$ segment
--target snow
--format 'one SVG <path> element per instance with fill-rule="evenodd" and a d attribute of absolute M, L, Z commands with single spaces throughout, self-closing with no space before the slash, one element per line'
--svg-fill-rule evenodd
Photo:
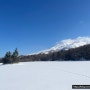
<path fill-rule="evenodd" d="M 50 62 L 31 62 L 23 63 L 8 65 L 0 65 L 0 90 L 72 90 L 72 85 L 75 84 L 90 84 L 90 72 L 89 67 L 90 69 L 90 62 L 88 61 L 70 62 L 72 61 L 64 62 L 60 62 L 56 61 L 52 62 L 48 61 Z"/>
<path fill-rule="evenodd" d="M 37 53 L 36 54 L 42 53 L 49 54 L 47 53 L 52 52 L 62 50 L 67 50 L 71 48 L 75 48 L 89 44 L 90 44 L 90 37 L 77 37 L 79 38 L 72 39 L 68 39 L 60 41 L 59 43 L 49 49 L 44 50 Z M 34 52 L 34 54 L 35 54 L 35 53 Z"/>

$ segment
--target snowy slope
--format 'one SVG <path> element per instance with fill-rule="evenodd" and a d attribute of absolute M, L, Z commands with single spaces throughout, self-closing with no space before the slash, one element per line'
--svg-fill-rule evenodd
<path fill-rule="evenodd" d="M 88 68 L 90 68 L 90 62 L 31 62 L 29 63 L 24 63 L 9 65 L 1 65 L 0 68 L 0 90 L 72 90 L 72 85 L 75 84 L 89 84 L 90 86 L 90 72 Z"/>
<path fill-rule="evenodd" d="M 74 48 L 79 47 L 85 45 L 90 44 L 90 37 L 79 37 L 75 39 L 68 39 L 60 41 L 58 44 L 49 49 L 38 52 L 38 53 L 42 53 L 49 54 L 47 53 L 52 52 L 62 50 L 67 50 L 71 48 Z"/>

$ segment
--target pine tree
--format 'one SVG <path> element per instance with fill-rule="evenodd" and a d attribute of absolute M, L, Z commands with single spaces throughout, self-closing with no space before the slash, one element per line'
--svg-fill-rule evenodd
<path fill-rule="evenodd" d="M 18 54 L 18 49 L 16 48 L 12 55 L 13 61 L 14 62 L 19 62 L 18 58 L 19 52 Z"/>
<path fill-rule="evenodd" d="M 11 52 L 9 52 L 11 51 L 7 52 L 2 60 L 3 65 L 4 64 L 7 64 L 12 63 Z"/>
<path fill-rule="evenodd" d="M 12 55 L 10 51 L 6 53 L 3 59 L 2 58 L 2 63 L 5 64 L 10 64 L 19 62 L 18 56 L 19 52 L 18 54 L 18 49 L 16 48 L 14 52 L 13 53 Z"/>

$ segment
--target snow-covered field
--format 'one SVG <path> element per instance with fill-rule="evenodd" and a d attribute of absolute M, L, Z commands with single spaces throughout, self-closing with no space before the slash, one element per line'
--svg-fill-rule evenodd
<path fill-rule="evenodd" d="M 90 86 L 90 62 L 86 62 L 82 61 L 84 62 L 34 62 L 22 63 L 10 65 L 0 65 L 0 90 L 72 90 L 72 85 L 75 84 L 89 84 Z"/>

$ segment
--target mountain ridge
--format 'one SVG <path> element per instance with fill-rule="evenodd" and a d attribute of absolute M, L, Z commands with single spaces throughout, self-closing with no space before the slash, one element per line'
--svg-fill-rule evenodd
<path fill-rule="evenodd" d="M 74 39 L 66 39 L 61 41 L 54 46 L 49 49 L 44 50 L 40 51 L 37 53 L 36 54 L 42 53 L 40 54 L 48 54 L 50 52 L 56 52 L 62 50 L 68 50 L 72 48 L 76 48 L 82 46 L 89 44 L 90 44 L 90 37 L 78 37 Z"/>

